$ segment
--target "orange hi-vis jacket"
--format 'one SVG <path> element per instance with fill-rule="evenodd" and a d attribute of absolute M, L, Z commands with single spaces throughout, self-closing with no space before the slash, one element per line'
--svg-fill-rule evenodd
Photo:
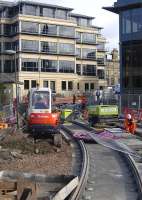
<path fill-rule="evenodd" d="M 126 118 L 124 122 L 124 127 L 126 131 L 132 134 L 135 134 L 136 128 L 136 121 L 135 123 L 134 119 L 130 119 L 130 120 Z"/>

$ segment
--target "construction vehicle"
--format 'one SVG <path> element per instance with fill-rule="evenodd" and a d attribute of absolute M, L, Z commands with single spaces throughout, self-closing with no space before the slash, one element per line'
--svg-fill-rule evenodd
<path fill-rule="evenodd" d="M 118 106 L 116 105 L 91 105 L 87 107 L 88 115 L 88 121 L 89 121 L 91 125 L 93 125 L 99 122 L 114 122 L 118 120 Z"/>
<path fill-rule="evenodd" d="M 33 88 L 29 91 L 28 114 L 28 125 L 30 133 L 32 134 L 34 138 L 40 137 L 43 134 L 47 136 L 53 136 L 53 140 L 55 145 L 57 146 L 61 146 L 62 141 L 62 137 L 60 131 L 60 112 L 59 112 L 56 110 L 52 110 L 52 98 L 51 89 L 49 88 Z"/>

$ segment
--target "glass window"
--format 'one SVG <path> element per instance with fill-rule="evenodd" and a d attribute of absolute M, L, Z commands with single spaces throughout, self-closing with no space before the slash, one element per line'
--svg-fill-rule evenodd
<path fill-rule="evenodd" d="M 62 90 L 67 90 L 66 81 L 62 81 Z"/>
<path fill-rule="evenodd" d="M 22 42 L 22 45 L 21 50 L 24 51 L 38 52 L 39 46 L 38 47 L 39 43 L 38 41 L 30 40 L 22 40 L 21 44 Z"/>
<path fill-rule="evenodd" d="M 49 107 L 49 100 L 50 96 L 49 98 L 49 92 L 45 91 L 35 91 L 32 96 L 32 105 L 34 109 L 48 109 Z"/>
<path fill-rule="evenodd" d="M 50 86 L 52 93 L 56 93 L 56 82 L 54 81 L 50 81 Z"/>
<path fill-rule="evenodd" d="M 90 86 L 90 90 L 94 90 L 94 83 L 91 83 Z"/>
<path fill-rule="evenodd" d="M 37 86 L 37 81 L 35 80 L 31 80 L 31 88 L 36 88 Z"/>
<path fill-rule="evenodd" d="M 64 26 L 59 26 L 59 35 L 61 36 L 74 37 L 75 37 L 75 28 L 74 27 Z"/>
<path fill-rule="evenodd" d="M 54 12 L 55 12 L 53 8 L 42 8 L 42 15 L 45 17 L 49 17 L 54 18 Z"/>
<path fill-rule="evenodd" d="M 38 70 L 38 59 L 27 59 L 29 58 L 25 59 L 23 57 L 22 62 L 22 71 L 30 71 L 37 72 Z"/>
<path fill-rule="evenodd" d="M 96 76 L 96 66 L 94 65 L 83 65 L 83 75 L 86 76 Z"/>
<path fill-rule="evenodd" d="M 132 12 L 132 28 L 134 33 L 137 32 L 142 32 L 142 8 L 137 8 L 139 9 L 133 9 Z"/>
<path fill-rule="evenodd" d="M 97 73 L 99 79 L 104 79 L 105 78 L 105 74 L 103 69 L 99 69 L 98 68 Z"/>
<path fill-rule="evenodd" d="M 81 32 L 76 32 L 76 38 L 77 42 L 81 42 Z"/>
<path fill-rule="evenodd" d="M 89 91 L 89 83 L 85 83 L 85 91 Z"/>
<path fill-rule="evenodd" d="M 41 34 L 52 35 L 57 35 L 57 25 L 45 24 L 41 24 L 40 26 L 41 30 Z"/>
<path fill-rule="evenodd" d="M 77 83 L 77 84 L 77 88 L 79 91 L 80 87 L 79 83 Z"/>
<path fill-rule="evenodd" d="M 15 64 L 14 60 L 5 60 L 4 63 L 4 73 L 11 73 L 15 72 L 15 65 L 13 64 Z"/>
<path fill-rule="evenodd" d="M 75 45 L 74 44 L 60 43 L 59 44 L 59 53 L 62 54 L 75 54 Z"/>
<path fill-rule="evenodd" d="M 72 81 L 68 81 L 68 89 L 69 91 L 73 90 L 73 82 Z"/>
<path fill-rule="evenodd" d="M 82 58 L 89 59 L 94 59 L 92 60 L 96 59 L 96 49 L 91 49 L 83 48 L 82 51 Z"/>
<path fill-rule="evenodd" d="M 58 62 L 53 60 L 41 60 L 41 71 L 44 72 L 57 72 Z"/>
<path fill-rule="evenodd" d="M 41 52 L 55 53 L 57 53 L 57 43 L 53 42 L 41 42 Z"/>
<path fill-rule="evenodd" d="M 39 7 L 38 6 L 28 5 L 24 5 L 23 9 L 24 11 L 24 13 L 22 14 L 28 15 L 39 16 Z"/>
<path fill-rule="evenodd" d="M 131 12 L 130 11 L 126 11 L 122 13 L 122 33 L 124 34 L 128 34 L 132 32 L 131 27 Z"/>
<path fill-rule="evenodd" d="M 66 10 L 56 9 L 55 13 L 55 17 L 61 19 L 65 19 L 66 21 L 67 17 L 67 11 Z"/>
<path fill-rule="evenodd" d="M 76 50 L 76 54 L 77 58 L 81 58 L 81 48 L 77 48 Z"/>
<path fill-rule="evenodd" d="M 95 34 L 91 33 L 82 33 L 82 42 L 89 43 L 96 43 L 96 38 Z"/>
<path fill-rule="evenodd" d="M 71 20 L 75 23 L 77 24 L 78 22 L 78 18 L 74 17 L 71 16 Z"/>
<path fill-rule="evenodd" d="M 103 58 L 97 58 L 97 64 L 100 65 L 105 65 L 105 59 Z"/>
<path fill-rule="evenodd" d="M 66 73 L 74 73 L 75 63 L 76 62 L 68 61 L 59 61 L 59 72 Z"/>
<path fill-rule="evenodd" d="M 97 50 L 105 50 L 105 44 L 103 43 L 101 43 L 97 45 Z"/>
<path fill-rule="evenodd" d="M 21 30 L 22 32 L 33 33 L 38 33 L 38 23 L 30 22 L 22 21 L 21 24 Z"/>
<path fill-rule="evenodd" d="M 79 21 L 79 25 L 82 26 L 88 26 L 88 20 L 84 18 L 80 18 Z"/>
<path fill-rule="evenodd" d="M 81 64 L 76 64 L 76 73 L 79 75 L 81 75 Z"/>
<path fill-rule="evenodd" d="M 43 81 L 43 87 L 48 88 L 48 81 Z"/>
<path fill-rule="evenodd" d="M 24 89 L 26 90 L 27 89 L 28 91 L 29 87 L 29 80 L 24 80 Z"/>

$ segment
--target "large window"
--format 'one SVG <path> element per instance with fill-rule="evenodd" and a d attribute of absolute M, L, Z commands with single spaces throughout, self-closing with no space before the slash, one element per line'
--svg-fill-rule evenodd
<path fill-rule="evenodd" d="M 22 21 L 21 26 L 21 30 L 22 32 L 31 33 L 38 33 L 38 23 L 30 22 Z"/>
<path fill-rule="evenodd" d="M 4 73 L 11 73 L 15 72 L 14 60 L 5 60 L 4 63 Z"/>
<path fill-rule="evenodd" d="M 66 21 L 67 17 L 67 11 L 66 10 L 56 9 L 55 13 L 55 17 L 61 19 L 65 19 Z"/>
<path fill-rule="evenodd" d="M 75 37 L 75 28 L 74 27 L 64 26 L 59 26 L 59 35 L 61 36 L 74 37 Z"/>
<path fill-rule="evenodd" d="M 62 90 L 67 90 L 67 86 L 66 81 L 62 81 Z"/>
<path fill-rule="evenodd" d="M 23 14 L 28 15 L 39 16 L 39 7 L 38 6 L 28 5 L 24 5 L 23 8 Z"/>
<path fill-rule="evenodd" d="M 86 59 L 90 59 L 95 60 L 96 58 L 96 50 L 94 49 L 89 49 L 86 48 L 82 49 L 82 58 Z"/>
<path fill-rule="evenodd" d="M 81 32 L 76 32 L 76 38 L 77 42 L 81 42 Z"/>
<path fill-rule="evenodd" d="M 41 24 L 40 26 L 41 30 L 41 34 L 50 35 L 57 35 L 57 25 L 45 24 Z"/>
<path fill-rule="evenodd" d="M 27 40 L 22 40 L 22 51 L 29 51 L 34 52 L 38 52 L 39 47 L 38 44 L 39 46 L 38 42 L 39 41 Z"/>
<path fill-rule="evenodd" d="M 81 75 L 81 64 L 76 64 L 76 73 L 79 75 Z"/>
<path fill-rule="evenodd" d="M 77 58 L 81 58 L 81 48 L 76 48 L 76 54 Z"/>
<path fill-rule="evenodd" d="M 57 70 L 58 62 L 53 60 L 41 60 L 41 71 L 44 72 L 57 72 Z"/>
<path fill-rule="evenodd" d="M 83 65 L 83 75 L 88 76 L 96 76 L 96 66 L 94 65 Z"/>
<path fill-rule="evenodd" d="M 62 54 L 75 54 L 75 45 L 74 44 L 60 43 L 59 44 L 59 53 Z"/>
<path fill-rule="evenodd" d="M 38 70 L 38 59 L 32 59 L 28 58 L 30 59 L 22 59 L 22 71 L 28 71 L 37 72 Z"/>
<path fill-rule="evenodd" d="M 19 23 L 17 22 L 13 24 L 4 24 L 4 35 L 8 36 L 16 34 L 18 31 L 19 33 Z"/>
<path fill-rule="evenodd" d="M 82 33 L 82 42 L 89 43 L 96 43 L 96 38 L 95 34 L 91 33 Z"/>
<path fill-rule="evenodd" d="M 29 89 L 29 80 L 24 80 L 24 89 L 27 90 Z"/>
<path fill-rule="evenodd" d="M 88 20 L 85 18 L 80 18 L 79 21 L 79 25 L 82 26 L 88 26 Z"/>
<path fill-rule="evenodd" d="M 99 69 L 98 68 L 97 73 L 99 79 L 104 79 L 105 78 L 105 74 L 103 69 Z"/>
<path fill-rule="evenodd" d="M 31 88 L 36 88 L 37 86 L 37 81 L 35 80 L 31 80 Z"/>
<path fill-rule="evenodd" d="M 49 17 L 54 18 L 54 12 L 55 12 L 53 8 L 42 8 L 42 16 L 47 17 Z"/>
<path fill-rule="evenodd" d="M 122 47 L 122 67 L 123 65 L 122 72 L 122 87 L 129 90 L 129 91 L 133 93 L 137 89 L 141 89 L 142 87 L 142 58 L 141 53 L 142 45 L 142 41 L 136 41 L 134 42 L 128 42 L 127 44 L 123 44 Z"/>
<path fill-rule="evenodd" d="M 59 72 L 66 73 L 74 73 L 75 63 L 71 61 L 59 61 Z"/>
<path fill-rule="evenodd" d="M 55 53 L 57 53 L 57 43 L 53 42 L 41 42 L 41 52 Z"/>

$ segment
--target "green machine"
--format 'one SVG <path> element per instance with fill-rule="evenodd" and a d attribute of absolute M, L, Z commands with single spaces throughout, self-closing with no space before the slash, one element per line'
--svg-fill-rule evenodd
<path fill-rule="evenodd" d="M 62 110 L 61 115 L 61 120 L 64 121 L 72 114 L 73 110 L 72 109 L 68 109 L 66 108 Z"/>
<path fill-rule="evenodd" d="M 118 106 L 116 105 L 91 105 L 87 107 L 88 113 L 89 122 L 92 124 L 94 124 L 98 122 L 105 122 L 109 120 L 110 121 L 116 121 L 118 118 Z"/>

